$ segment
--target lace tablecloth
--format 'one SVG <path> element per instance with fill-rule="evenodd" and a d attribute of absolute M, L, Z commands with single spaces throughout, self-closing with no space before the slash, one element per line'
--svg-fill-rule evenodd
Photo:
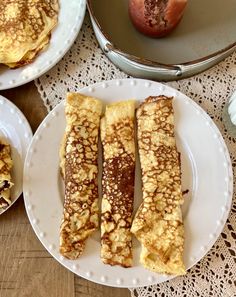
<path fill-rule="evenodd" d="M 229 217 L 222 233 L 213 247 L 203 259 L 189 271 L 186 276 L 176 278 L 170 281 L 157 285 L 135 289 L 131 289 L 131 296 L 149 297 L 153 296 L 160 297 L 194 297 L 198 296 L 231 297 L 236 296 L 236 198 L 234 194 L 232 208 Z M 104 80 L 116 78 L 125 78 L 129 76 L 117 69 L 106 57 L 102 52 L 98 45 L 90 24 L 88 16 L 86 16 L 82 29 L 77 39 L 71 49 L 66 55 L 55 67 L 35 81 L 37 87 L 48 110 L 49 111 L 64 98 L 67 91 L 76 91 L 81 87 L 95 83 Z M 218 65 L 203 73 L 190 78 L 175 82 L 166 83 L 179 90 L 194 100 L 206 110 L 219 128 L 225 140 L 230 152 L 235 176 L 236 172 L 236 140 L 229 135 L 222 122 L 222 111 L 228 99 L 236 88 L 236 52 Z"/>

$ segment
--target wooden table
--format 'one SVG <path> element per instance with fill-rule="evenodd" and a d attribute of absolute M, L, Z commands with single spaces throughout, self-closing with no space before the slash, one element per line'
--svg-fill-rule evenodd
<path fill-rule="evenodd" d="M 89 296 L 93 297 L 129 297 L 130 293 L 128 289 L 121 289 L 108 287 L 96 284 L 81 278 L 75 275 L 57 262 L 44 248 L 34 233 L 28 220 L 23 201 L 21 196 L 18 200 L 10 209 L 0 216 L 0 296 L 3 297 L 67 297 L 75 297 L 73 296 L 85 297 Z M 0 91 L 0 95 L 4 96 L 13 102 L 24 114 L 28 120 L 34 132 L 47 113 L 46 109 L 41 99 L 33 82 L 24 86 L 9 90 L 4 91 Z"/>

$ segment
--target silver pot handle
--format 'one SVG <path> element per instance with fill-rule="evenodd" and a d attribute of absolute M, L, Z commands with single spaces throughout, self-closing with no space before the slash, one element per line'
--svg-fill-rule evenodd
<path fill-rule="evenodd" d="M 207 57 L 201 58 L 200 59 L 181 64 L 173 65 L 164 64 L 147 60 L 145 59 L 139 58 L 129 54 L 124 53 L 118 49 L 117 49 L 111 44 L 107 42 L 105 46 L 104 51 L 109 54 L 110 53 L 114 53 L 120 56 L 125 59 L 127 63 L 129 63 L 138 68 L 142 70 L 147 70 L 147 69 L 151 72 L 166 75 L 170 78 L 171 76 L 173 81 L 174 78 L 179 79 L 187 77 L 191 75 L 194 69 L 200 69 L 201 72 L 213 66 L 218 62 L 219 62 L 231 54 L 236 48 L 236 43 L 232 44 L 224 49 L 212 54 Z"/>
<path fill-rule="evenodd" d="M 227 57 L 234 51 L 236 50 L 236 43 L 234 43 L 219 51 L 202 58 L 196 60 L 181 64 L 178 65 L 181 69 L 182 74 L 187 74 L 191 72 L 195 69 L 201 69 L 201 71 L 203 71 L 213 66 L 217 63 L 221 61 Z"/>
<path fill-rule="evenodd" d="M 137 68 L 142 69 L 143 67 L 146 71 L 148 67 L 150 71 L 159 73 L 161 72 L 165 73 L 164 72 L 168 73 L 168 75 L 173 75 L 177 77 L 181 77 L 182 75 L 182 71 L 180 66 L 178 65 L 171 65 L 154 62 L 145 59 L 139 58 L 129 54 L 127 54 L 116 48 L 110 43 L 106 43 L 104 47 L 104 52 L 108 54 L 110 53 L 114 53 L 117 55 L 122 56 L 127 62 L 136 66 Z"/>

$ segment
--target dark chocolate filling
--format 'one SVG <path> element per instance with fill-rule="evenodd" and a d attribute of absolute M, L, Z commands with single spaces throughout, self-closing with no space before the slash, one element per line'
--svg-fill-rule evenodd
<path fill-rule="evenodd" d="M 0 143 L 0 153 L 2 151 L 5 146 L 4 145 Z"/>
<path fill-rule="evenodd" d="M 4 179 L 3 184 L 0 188 L 0 192 L 6 189 L 10 188 L 10 184 L 6 179 L 5 181 Z"/>

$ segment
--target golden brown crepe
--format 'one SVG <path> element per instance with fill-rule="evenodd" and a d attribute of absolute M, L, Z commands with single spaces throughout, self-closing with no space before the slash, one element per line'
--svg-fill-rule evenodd
<path fill-rule="evenodd" d="M 134 101 L 129 100 L 118 103 L 111 104 L 106 107 L 105 115 L 101 121 L 101 137 L 103 148 L 103 166 L 102 187 L 103 195 L 102 199 L 101 230 L 101 256 L 102 260 L 105 264 L 116 265 L 120 265 L 124 267 L 128 267 L 132 266 L 132 241 L 130 229 L 131 227 L 131 219 L 133 207 L 135 164 L 134 122 L 134 112 L 135 108 Z"/>
<path fill-rule="evenodd" d="M 12 68 L 20 67 L 31 62 L 37 55 L 37 54 L 47 46 L 50 40 L 51 32 L 57 23 L 59 7 L 58 0 L 54 0 L 50 1 L 46 0 L 0 0 L 0 64 L 4 64 Z"/>
<path fill-rule="evenodd" d="M 94 230 L 98 228 L 98 184 L 97 179 L 98 169 L 97 165 L 98 147 L 98 136 L 101 112 L 102 112 L 102 103 L 97 99 L 76 93 L 70 93 L 67 95 L 65 111 L 67 123 L 64 143 L 64 153 L 62 148 L 60 152 L 61 160 L 61 165 L 65 180 L 65 195 L 63 219 L 60 230 L 60 253 L 64 256 L 70 259 L 75 259 L 80 256 L 84 249 L 86 240 Z"/>
<path fill-rule="evenodd" d="M 11 156 L 11 148 L 9 144 L 4 141 L 0 139 L 0 209 L 4 208 L 10 205 L 11 203 L 10 193 L 10 189 L 13 185 L 13 184 L 11 180 L 11 175 L 10 171 L 13 165 L 13 162 Z"/>
<path fill-rule="evenodd" d="M 177 275 L 185 274 L 186 270 L 183 262 L 184 240 L 184 229 L 181 210 L 181 206 L 183 203 L 183 197 L 181 187 L 180 155 L 177 150 L 174 133 L 174 114 L 172 104 L 172 99 L 164 96 L 148 97 L 140 106 L 137 111 L 138 135 L 138 142 L 140 159 L 142 172 L 143 192 L 143 201 L 138 210 L 133 221 L 131 231 L 141 243 L 142 249 L 140 257 L 140 262 L 148 269 L 155 272 Z"/>

